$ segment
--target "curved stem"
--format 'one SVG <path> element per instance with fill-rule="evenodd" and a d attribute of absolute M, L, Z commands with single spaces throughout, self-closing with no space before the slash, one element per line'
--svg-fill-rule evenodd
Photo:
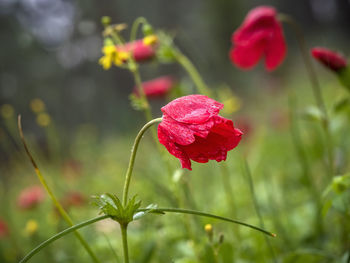
<path fill-rule="evenodd" d="M 215 215 L 207 213 L 194 210 L 175 208 L 161 208 L 153 209 L 150 211 L 146 208 L 142 209 L 138 209 L 138 211 L 148 211 L 151 213 L 162 213 L 169 212 L 187 214 L 191 214 L 205 217 L 212 218 L 237 224 L 247 227 L 248 227 L 263 233 L 272 237 L 276 237 L 277 235 L 273 233 L 267 231 L 261 228 L 242 222 L 228 218 Z"/>
<path fill-rule="evenodd" d="M 279 20 L 286 23 L 290 25 L 294 32 L 296 36 L 297 40 L 303 59 L 305 65 L 307 70 L 313 92 L 317 105 L 319 109 L 322 113 L 324 117 L 324 120 L 322 124 L 325 132 L 327 144 L 328 148 L 327 151 L 329 166 L 329 172 L 332 176 L 334 172 L 333 163 L 334 163 L 333 148 L 334 150 L 333 142 L 331 137 L 329 123 L 329 119 L 327 111 L 318 80 L 317 75 L 314 68 L 309 55 L 308 51 L 306 47 L 305 39 L 301 29 L 297 22 L 290 16 L 286 14 L 279 14 Z"/>
<path fill-rule="evenodd" d="M 127 236 L 127 225 L 121 224 L 120 223 L 122 238 L 123 247 L 124 257 L 124 263 L 129 263 L 128 247 Z"/>
<path fill-rule="evenodd" d="M 195 84 L 199 93 L 210 97 L 211 93 L 209 89 L 203 80 L 196 68 L 190 60 L 182 53 L 178 50 L 176 48 L 174 52 L 175 54 L 175 58 L 180 65 L 185 69 Z"/>
<path fill-rule="evenodd" d="M 51 189 L 48 185 L 46 181 L 38 167 L 33 157 L 30 152 L 25 140 L 22 128 L 21 121 L 21 115 L 19 115 L 18 118 L 18 126 L 20 137 L 21 139 L 27 155 L 29 158 L 34 168 L 38 178 L 44 188 L 50 197 L 52 201 L 63 218 L 68 224 L 68 225 L 73 226 L 73 222 L 56 197 Z M 100 262 L 96 256 L 93 252 L 88 244 L 85 240 L 80 234 L 79 232 L 74 232 L 75 235 L 95 263 L 99 263 Z"/>
<path fill-rule="evenodd" d="M 27 254 L 19 263 L 23 263 L 27 262 L 27 261 L 41 250 L 47 246 L 51 243 L 72 232 L 77 230 L 78 229 L 94 223 L 105 219 L 110 217 L 108 215 L 105 215 L 97 217 L 91 219 L 75 225 L 64 230 L 60 232 L 43 242 Z"/>
<path fill-rule="evenodd" d="M 125 207 L 127 203 L 128 191 L 131 178 L 135 160 L 136 154 L 140 141 L 144 134 L 146 130 L 154 124 L 162 121 L 162 118 L 157 118 L 153 120 L 144 125 L 137 135 L 135 139 L 134 144 L 131 151 L 131 157 L 130 155 L 129 165 L 126 173 L 126 177 L 123 190 L 123 206 Z"/>
<path fill-rule="evenodd" d="M 130 42 L 134 41 L 136 39 L 137 35 L 137 31 L 140 25 L 148 22 L 147 21 L 144 17 L 138 17 L 133 23 L 131 30 L 130 37 Z"/>
<path fill-rule="evenodd" d="M 152 120 L 153 119 L 150 105 L 143 89 L 142 83 L 139 71 L 138 66 L 134 60 L 132 62 L 134 65 L 134 67 L 129 69 L 132 73 L 134 78 L 135 84 L 138 90 L 138 92 L 144 104 L 144 106 L 143 110 L 145 117 L 148 122 Z M 168 160 L 167 159 L 164 155 L 164 150 L 158 142 L 157 138 L 157 132 L 156 130 L 153 126 L 151 129 L 152 135 L 156 145 L 158 151 L 165 164 L 167 171 L 170 177 L 172 174 L 172 170 Z"/>

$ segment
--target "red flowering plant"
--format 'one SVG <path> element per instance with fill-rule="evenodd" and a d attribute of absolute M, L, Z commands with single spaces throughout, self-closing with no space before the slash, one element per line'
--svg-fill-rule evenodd
<path fill-rule="evenodd" d="M 70 200 L 61 202 L 54 195 L 44 179 L 25 142 L 19 117 L 19 128 L 22 141 L 27 154 L 35 169 L 36 173 L 62 217 L 71 227 L 59 233 L 34 249 L 21 261 L 23 263 L 53 241 L 73 231 L 81 243 L 95 262 L 99 262 L 84 239 L 76 230 L 81 227 L 109 218 L 120 224 L 125 263 L 129 263 L 127 232 L 129 224 L 149 214 L 179 213 L 196 215 L 238 224 L 257 230 L 272 237 L 277 235 L 252 225 L 228 218 L 190 209 L 174 208 L 159 208 L 154 203 L 142 208 L 141 201 L 136 201 L 136 196 L 129 198 L 129 190 L 139 144 L 146 131 L 154 125 L 159 123 L 158 131 L 155 135 L 159 142 L 166 147 L 169 152 L 180 160 L 182 167 L 191 170 L 191 161 L 205 163 L 210 160 L 223 161 L 227 159 L 227 152 L 237 147 L 243 134 L 239 129 L 235 128 L 232 121 L 219 115 L 224 105 L 204 95 L 190 95 L 178 98 L 169 103 L 162 108 L 163 117 L 154 119 L 147 100 L 147 96 L 163 95 L 173 87 L 173 80 L 168 77 L 159 78 L 155 80 L 142 83 L 138 62 L 147 59 L 155 54 L 152 50 L 143 45 L 149 45 L 158 49 L 158 37 L 149 30 L 144 30 L 143 43 L 135 38 L 139 21 L 143 21 L 143 30 L 149 26 L 144 19 L 135 21 L 132 27 L 130 41 L 126 43 L 120 33 L 121 27 L 105 24 L 105 45 L 103 49 L 104 55 L 99 61 L 106 70 L 114 64 L 128 70 L 133 74 L 139 99 L 143 103 L 142 108 L 148 121 L 139 131 L 132 146 L 129 163 L 126 173 L 121 199 L 115 195 L 107 193 L 94 197 L 94 202 L 104 215 L 99 216 L 74 226 L 65 209 L 69 206 L 80 204 L 84 201 L 77 195 L 69 196 Z M 170 38 L 165 37 L 167 43 L 162 45 L 162 52 L 165 58 L 174 59 L 185 68 L 200 93 L 207 94 L 211 93 L 192 63 L 173 45 Z"/>
<path fill-rule="evenodd" d="M 142 83 L 143 90 L 145 94 L 148 98 L 152 98 L 163 97 L 167 95 L 175 85 L 175 83 L 174 78 L 173 78 L 169 76 L 162 76 Z M 134 90 L 134 94 L 139 97 L 138 90 L 138 89 L 135 85 Z"/>
<path fill-rule="evenodd" d="M 347 88 L 350 90 L 350 71 L 346 58 L 341 54 L 335 51 L 322 47 L 315 47 L 311 49 L 311 53 L 314 59 L 315 59 L 329 69 L 337 74 L 341 83 Z"/>
<path fill-rule="evenodd" d="M 191 170 L 191 160 L 201 163 L 205 163 L 211 160 L 221 161 L 226 160 L 227 152 L 233 149 L 237 146 L 241 139 L 242 132 L 238 129 L 234 128 L 232 121 L 218 115 L 219 111 L 223 108 L 224 105 L 204 95 L 190 95 L 176 99 L 165 106 L 161 109 L 163 113 L 163 120 L 158 127 L 158 132 L 159 142 L 165 146 L 169 152 L 180 160 L 182 167 Z"/>
<path fill-rule="evenodd" d="M 24 210 L 28 210 L 33 208 L 35 207 L 43 201 L 45 197 L 45 194 L 43 190 L 40 186 L 32 186 L 22 190 L 17 200 L 18 207 Z"/>
<path fill-rule="evenodd" d="M 345 58 L 340 54 L 336 52 L 326 48 L 322 47 L 315 47 L 311 49 L 311 53 L 314 58 L 319 62 L 328 68 L 336 72 L 338 72 L 342 70 L 347 67 L 347 62 Z"/>
<path fill-rule="evenodd" d="M 231 39 L 233 46 L 230 51 L 229 55 L 232 62 L 241 69 L 250 69 L 256 65 L 263 56 L 265 60 L 265 68 L 269 71 L 276 69 L 282 62 L 286 54 L 286 45 L 281 25 L 277 18 L 277 12 L 273 7 L 267 6 L 259 6 L 259 7 L 252 9 L 247 15 L 241 26 L 234 32 Z"/>

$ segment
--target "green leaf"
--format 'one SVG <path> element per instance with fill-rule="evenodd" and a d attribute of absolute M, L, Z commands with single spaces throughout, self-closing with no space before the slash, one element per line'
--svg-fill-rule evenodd
<path fill-rule="evenodd" d="M 350 98 L 346 97 L 348 98 L 344 98 L 337 102 L 334 106 L 334 112 L 338 113 L 348 110 L 350 105 Z"/>
<path fill-rule="evenodd" d="M 133 219 L 133 220 L 137 220 L 143 217 L 149 213 L 155 212 L 156 214 L 155 210 L 159 207 L 158 206 L 157 204 L 151 204 L 147 206 L 144 211 L 141 211 L 134 214 Z M 157 212 L 160 214 L 166 214 L 163 212 Z M 137 210 L 139 208 L 138 206 Z"/>
<path fill-rule="evenodd" d="M 133 93 L 129 95 L 129 100 L 130 98 L 131 105 L 133 108 L 134 109 L 138 111 L 142 111 L 147 108 L 147 104 L 142 98 L 137 95 L 136 95 Z"/>
<path fill-rule="evenodd" d="M 159 42 L 156 55 L 158 60 L 162 63 L 171 63 L 175 61 L 175 48 L 173 44 L 173 37 L 168 34 L 162 31 L 158 31 L 157 34 Z"/>
<path fill-rule="evenodd" d="M 337 73 L 339 74 L 337 74 L 340 81 L 345 88 L 347 88 L 348 91 L 350 91 L 350 67 L 348 66 L 342 70 Z"/>
<path fill-rule="evenodd" d="M 121 212 L 118 208 L 114 203 L 113 199 L 112 199 L 106 194 L 104 194 L 100 196 L 93 196 L 93 202 L 104 214 L 113 217 L 111 218 L 116 218 L 120 217 L 121 213 L 119 212 Z"/>
<path fill-rule="evenodd" d="M 325 121 L 325 117 L 323 113 L 316 107 L 315 106 L 311 106 L 307 108 L 306 108 L 302 114 L 303 118 L 307 120 L 321 122 Z"/>

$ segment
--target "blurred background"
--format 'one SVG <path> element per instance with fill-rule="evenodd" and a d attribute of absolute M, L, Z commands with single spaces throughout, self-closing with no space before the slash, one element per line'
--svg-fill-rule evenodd
<path fill-rule="evenodd" d="M 96 215 L 98 210 L 89 204 L 90 195 L 106 192 L 120 193 L 128 161 L 131 144 L 138 129 L 145 121 L 142 113 L 134 110 L 130 104 L 129 96 L 135 85 L 130 72 L 114 67 L 106 71 L 98 64 L 103 43 L 101 17 L 110 15 L 113 23 L 126 23 L 130 26 L 137 17 L 143 16 L 157 29 L 163 29 L 175 36 L 175 43 L 193 62 L 209 86 L 215 90 L 226 85 L 237 97 L 236 110 L 227 115 L 246 133 L 244 139 L 237 149 L 230 153 L 228 159 L 237 211 L 227 204 L 219 174 L 219 165 L 213 161 L 206 165 L 194 164 L 194 171 L 180 180 L 163 174 L 164 166 L 160 162 L 151 137 L 142 141 L 131 192 L 139 194 L 145 205 L 156 202 L 161 206 L 177 205 L 197 208 L 259 224 L 247 182 L 241 169 L 242 155 L 247 155 L 251 164 L 254 182 L 266 227 L 277 232 L 280 238 L 272 245 L 280 262 L 297 262 L 346 262 L 350 237 L 343 228 L 333 231 L 333 226 L 343 226 L 348 219 L 333 217 L 326 223 L 325 232 L 318 230 L 319 205 L 311 196 L 289 134 L 288 93 L 296 92 L 301 112 L 306 105 L 315 105 L 303 63 L 293 33 L 288 25 L 283 25 L 288 47 L 288 54 L 282 65 L 274 72 L 266 73 L 261 62 L 252 71 L 242 71 L 233 66 L 228 57 L 231 35 L 241 23 L 249 10 L 259 5 L 273 5 L 278 11 L 293 16 L 303 28 L 308 47 L 323 46 L 339 51 L 349 58 L 350 46 L 350 0 L 261 1 L 233 0 L 178 0 L 174 1 L 154 0 L 79 1 L 65 0 L 0 0 L 0 217 L 6 221 L 12 234 L 9 242 L 0 243 L 0 262 L 11 262 L 20 258 L 38 243 L 66 227 L 47 197 L 42 205 L 23 210 L 17 199 L 26 187 L 39 184 L 18 137 L 16 116 L 21 113 L 24 131 L 34 155 L 52 187 L 66 205 L 76 223 Z M 170 262 L 169 255 L 182 259 L 174 262 L 199 262 L 192 260 L 202 244 L 205 249 L 208 244 L 203 226 L 210 221 L 169 216 L 168 222 L 145 218 L 145 224 L 134 223 L 130 236 L 135 262 Z M 242 237 L 231 233 L 225 224 L 217 224 L 214 228 L 226 235 L 228 241 L 223 249 L 233 259 L 220 262 L 269 262 L 273 258 L 262 236 L 249 230 L 241 230 Z M 323 139 L 319 124 L 304 121 L 301 136 L 304 140 L 312 177 L 320 194 L 326 189 L 329 182 L 325 175 Z M 105 262 L 112 262 L 113 256 L 109 241 L 120 253 L 121 246 L 116 225 L 101 224 L 83 233 Z M 73 237 L 67 237 L 67 242 L 60 241 L 32 262 L 42 262 L 52 257 L 55 262 L 88 262 L 87 256 Z M 158 64 L 154 62 L 140 66 L 142 80 L 147 80 L 163 75 L 170 75 L 194 89 L 185 71 L 178 64 Z M 349 110 L 345 115 L 334 119 L 339 155 L 339 175 L 348 172 L 349 166 L 346 161 L 349 154 L 350 142 L 345 142 L 348 137 Z M 315 64 L 329 109 L 340 98 L 349 97 L 334 76 L 321 66 Z M 161 116 L 160 107 L 168 103 L 167 99 L 151 100 L 154 116 Z M 179 167 L 178 160 L 169 155 L 174 169 Z M 155 259 L 146 255 L 157 253 Z M 299 253 L 300 248 L 310 248 Z"/>
<path fill-rule="evenodd" d="M 176 42 L 194 62 L 210 86 L 226 83 L 237 93 L 242 94 L 251 92 L 249 81 L 254 81 L 253 75 L 263 74 L 261 66 L 252 72 L 242 72 L 234 67 L 228 59 L 228 51 L 230 47 L 230 37 L 250 9 L 258 5 L 273 5 L 281 12 L 285 12 L 293 16 L 302 26 L 305 31 L 309 46 L 322 45 L 344 51 L 349 45 L 350 3 L 346 0 L 313 0 L 292 2 L 288 1 L 240 1 L 234 0 L 175 1 L 167 2 L 159 0 L 145 1 L 88 1 L 50 0 L 0 0 L 0 104 L 8 103 L 14 106 L 16 113 L 23 113 L 24 121 L 29 120 L 29 103 L 34 98 L 40 98 L 47 105 L 47 110 L 65 133 L 82 123 L 89 122 L 96 124 L 101 132 L 111 131 L 115 132 L 126 131 L 137 122 L 128 122 L 131 117 L 138 117 L 139 113 L 133 111 L 129 105 L 128 96 L 134 85 L 129 72 L 114 68 L 106 72 L 97 62 L 101 54 L 102 39 L 101 34 L 102 28 L 100 20 L 103 15 L 111 16 L 113 23 L 127 23 L 130 27 L 135 17 L 145 16 L 155 28 L 160 28 L 174 33 Z M 286 25 L 285 32 L 288 39 L 289 53 L 283 67 L 268 77 L 278 78 L 288 73 L 295 63 L 299 63 L 300 56 L 294 56 L 296 41 Z M 180 78 L 185 75 L 182 69 L 173 65 L 158 67 L 149 65 L 142 68 L 142 79 L 147 80 L 162 74 L 172 74 Z"/>

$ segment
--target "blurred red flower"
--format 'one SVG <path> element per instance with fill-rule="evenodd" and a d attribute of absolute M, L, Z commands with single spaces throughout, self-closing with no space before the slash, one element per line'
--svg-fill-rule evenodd
<path fill-rule="evenodd" d="M 62 201 L 63 206 L 66 208 L 82 206 L 86 203 L 86 198 L 82 193 L 75 191 L 71 191 L 73 192 L 68 192 L 65 196 Z"/>
<path fill-rule="evenodd" d="M 163 120 L 158 127 L 158 136 L 160 143 L 164 145 L 170 153 L 180 160 L 182 167 L 191 170 L 191 160 L 201 163 L 205 163 L 211 160 L 221 161 L 226 160 L 227 152 L 233 149 L 237 146 L 241 139 L 242 132 L 238 129 L 234 128 L 232 121 L 218 115 L 219 111 L 224 107 L 224 105 L 204 95 L 189 95 L 174 100 L 162 108 L 163 116 Z"/>
<path fill-rule="evenodd" d="M 17 202 L 18 206 L 22 209 L 31 209 L 33 208 L 43 201 L 45 197 L 45 194 L 43 190 L 40 186 L 30 186 L 32 187 L 25 188 L 20 194 L 17 200 Z"/>
<path fill-rule="evenodd" d="M 346 67 L 347 67 L 347 62 L 345 58 L 340 54 L 334 51 L 321 47 L 316 47 L 311 49 L 311 53 L 314 58 L 321 63 L 330 69 L 337 72 L 338 71 Z"/>
<path fill-rule="evenodd" d="M 0 238 L 3 238 L 9 235 L 9 229 L 7 224 L 4 220 L 0 219 Z"/>
<path fill-rule="evenodd" d="M 272 7 L 266 6 L 260 6 L 255 8 L 248 13 L 243 23 L 234 33 L 231 39 L 233 46 L 230 51 L 229 55 L 232 62 L 242 69 L 249 69 L 255 66 L 263 55 L 265 58 L 265 67 L 268 71 L 272 71 L 280 65 L 285 57 L 287 48 L 283 34 L 282 27 L 276 16 L 277 14 L 276 10 Z"/>
<path fill-rule="evenodd" d="M 143 89 L 146 96 L 151 98 L 158 97 L 162 97 L 166 95 L 171 89 L 175 85 L 174 80 L 172 77 L 168 76 L 165 76 L 150 80 L 142 83 Z M 137 96 L 138 92 L 137 87 L 134 88 L 134 92 Z"/>
<path fill-rule="evenodd" d="M 117 52 L 124 52 L 128 53 L 130 52 L 135 60 L 135 61 L 140 62 L 145 61 L 151 59 L 155 56 L 156 50 L 156 44 L 155 40 L 154 42 L 145 41 L 145 39 L 140 39 L 135 41 L 124 44 L 126 45 L 120 46 L 116 46 Z"/>

